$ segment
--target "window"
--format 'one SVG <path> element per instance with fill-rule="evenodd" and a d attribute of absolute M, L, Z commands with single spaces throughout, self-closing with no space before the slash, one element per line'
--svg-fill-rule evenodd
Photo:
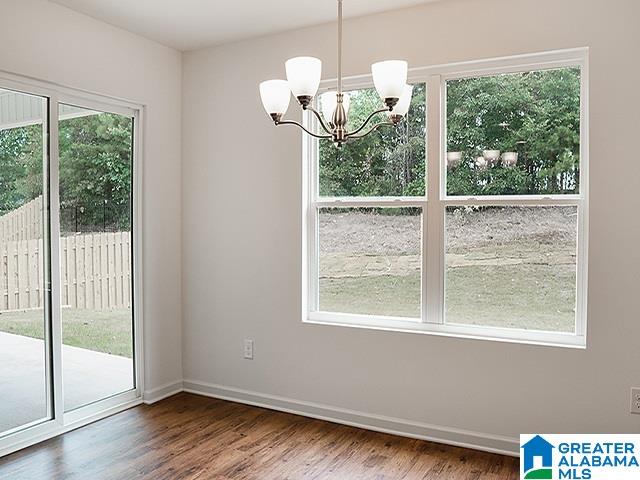
<path fill-rule="evenodd" d="M 317 306 L 317 311 L 339 316 L 344 315 L 393 318 L 419 322 L 422 316 L 423 208 L 421 200 L 425 194 L 425 83 L 415 83 L 409 114 L 398 128 L 382 128 L 358 141 L 337 148 L 328 140 L 317 143 L 318 172 L 317 183 L 319 201 L 313 210 L 315 221 L 314 234 L 318 250 L 313 300 Z M 377 105 L 378 95 L 373 87 L 350 90 L 350 129 L 356 128 Z"/>
<path fill-rule="evenodd" d="M 335 208 L 320 208 L 319 217 L 319 311 L 414 318 L 419 319 L 421 315 L 421 208 Z"/>
<path fill-rule="evenodd" d="M 387 129 L 338 149 L 328 141 L 305 141 L 305 261 L 303 315 L 305 321 L 568 346 L 584 346 L 586 324 L 587 186 L 587 49 L 579 49 L 427 68 L 410 73 L 410 80 L 415 86 L 410 112 L 397 129 Z M 352 83 L 350 116 L 355 124 L 379 102 L 369 83 Z"/>
<path fill-rule="evenodd" d="M 423 196 L 425 191 L 425 84 L 416 84 L 414 88 L 412 100 L 407 119 L 395 128 L 383 128 L 355 142 L 346 144 L 340 149 L 334 147 L 329 140 L 319 141 L 319 194 L 324 197 L 382 197 Z M 370 112 L 378 108 L 379 96 L 373 87 L 349 91 L 350 111 L 348 129 L 352 130 L 360 126 Z M 384 114 L 378 114 L 372 121 L 380 121 L 384 119 Z"/>
<path fill-rule="evenodd" d="M 572 206 L 455 206 L 446 209 L 445 321 L 449 323 L 490 326 L 573 333 L 575 328 L 576 256 L 577 208 Z"/>

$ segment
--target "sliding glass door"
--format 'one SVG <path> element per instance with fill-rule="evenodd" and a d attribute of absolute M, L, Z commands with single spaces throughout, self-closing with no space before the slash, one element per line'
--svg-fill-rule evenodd
<path fill-rule="evenodd" d="M 133 117 L 103 112 L 60 103 L 59 116 L 60 265 L 61 275 L 62 335 L 63 340 L 62 357 L 65 412 L 134 388 L 133 343 L 131 239 L 132 202 Z"/>
<path fill-rule="evenodd" d="M 22 82 L 4 78 L 0 71 L 0 456 L 23 445 L 140 401 L 141 397 L 141 321 L 134 307 L 140 299 L 136 263 L 136 222 L 139 210 L 135 189 L 136 179 L 139 109 L 122 102 L 41 85 L 22 88 Z"/>
<path fill-rule="evenodd" d="M 48 103 L 46 98 L 0 88 L 0 387 L 0 437 L 25 427 L 37 424 L 52 418 L 50 342 L 50 325 L 48 311 L 48 262 L 46 234 L 48 225 L 45 181 L 47 172 L 48 132 L 46 118 Z"/>

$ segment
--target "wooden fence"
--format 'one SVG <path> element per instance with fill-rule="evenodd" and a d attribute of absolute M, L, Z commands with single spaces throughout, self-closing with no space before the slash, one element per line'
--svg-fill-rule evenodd
<path fill-rule="evenodd" d="M 111 232 L 67 236 L 60 239 L 60 254 L 62 285 L 62 305 L 66 307 L 84 309 L 105 310 L 129 308 L 131 304 L 131 245 L 129 232 Z M 43 307 L 43 239 L 27 239 L 29 240 L 7 241 L 0 243 L 0 311 L 21 310 Z"/>
<path fill-rule="evenodd" d="M 43 237 L 42 218 L 43 198 L 40 196 L 18 208 L 0 216 L 0 245 L 12 241 L 32 240 Z"/>
<path fill-rule="evenodd" d="M 104 310 L 129 308 L 131 304 L 131 248 L 129 232 L 109 232 L 61 237 L 61 247 L 62 305 L 74 308 Z"/>

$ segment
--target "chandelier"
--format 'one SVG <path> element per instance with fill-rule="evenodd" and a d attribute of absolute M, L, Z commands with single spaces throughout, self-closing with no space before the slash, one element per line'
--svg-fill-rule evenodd
<path fill-rule="evenodd" d="M 348 115 L 350 103 L 349 93 L 343 93 L 342 68 L 342 0 L 338 0 L 338 24 L 337 91 L 323 93 L 320 97 L 322 115 L 313 107 L 312 102 L 317 93 L 320 84 L 322 63 L 320 59 L 306 56 L 292 58 L 286 61 L 285 66 L 287 80 L 268 80 L 261 83 L 259 87 L 261 98 L 264 108 L 276 125 L 296 125 L 313 137 L 323 139 L 331 139 L 338 147 L 350 140 L 361 138 L 386 125 L 397 125 L 407 113 L 409 109 L 413 87 L 407 84 L 407 62 L 400 60 L 383 61 L 372 64 L 371 69 L 375 88 L 384 104 L 383 108 L 373 111 L 359 127 L 351 131 L 347 131 Z M 291 94 L 295 97 L 303 110 L 310 111 L 317 119 L 324 133 L 314 133 L 298 122 L 291 120 L 282 120 L 289 106 Z M 388 118 L 381 122 L 369 125 L 376 115 L 385 112 Z"/>

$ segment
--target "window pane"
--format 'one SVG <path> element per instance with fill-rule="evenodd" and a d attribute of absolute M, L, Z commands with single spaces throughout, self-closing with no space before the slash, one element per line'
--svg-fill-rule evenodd
<path fill-rule="evenodd" d="M 348 209 L 322 208 L 319 213 L 319 311 L 419 318 L 421 310 L 421 208 L 352 208 Z"/>
<path fill-rule="evenodd" d="M 447 323 L 467 324 L 561 332 L 575 332 L 577 207 L 448 207 L 446 214 L 446 247 L 445 314 Z"/>
<path fill-rule="evenodd" d="M 0 89 L 0 437 L 5 432 L 50 418 L 48 391 L 48 366 L 46 340 L 48 332 L 45 305 L 48 300 L 47 282 L 45 227 L 44 219 L 46 214 L 43 183 L 45 168 L 45 119 L 47 103 L 43 98 Z"/>
<path fill-rule="evenodd" d="M 131 210 L 132 180 L 132 118 L 120 115 L 98 112 L 67 105 L 60 105 L 59 139 L 60 151 L 61 250 L 63 361 L 64 403 L 67 411 L 134 388 L 133 349 Z"/>
<path fill-rule="evenodd" d="M 580 119 L 580 70 L 576 68 L 559 69 L 451 80 L 447 82 L 447 195 L 510 195 L 579 193 Z"/>
<path fill-rule="evenodd" d="M 425 84 L 416 84 L 414 88 L 410 110 L 405 119 L 397 126 L 382 127 L 364 138 L 356 140 L 338 148 L 329 140 L 319 140 L 319 191 L 321 196 L 422 196 L 425 192 Z M 383 106 L 374 88 L 350 91 L 349 130 L 352 131 L 359 127 L 369 114 Z M 386 120 L 386 114 L 378 114 L 373 123 Z"/>

